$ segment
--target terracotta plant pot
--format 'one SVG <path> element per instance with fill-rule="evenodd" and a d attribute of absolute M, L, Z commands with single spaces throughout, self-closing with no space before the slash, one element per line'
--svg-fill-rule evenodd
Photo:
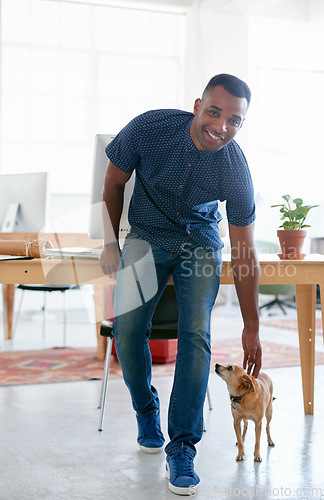
<path fill-rule="evenodd" d="M 302 249 L 307 232 L 306 230 L 277 230 L 277 233 L 279 240 L 282 252 L 283 253 L 278 255 L 282 259 L 301 259 L 305 257 L 305 254 L 302 254 Z"/>

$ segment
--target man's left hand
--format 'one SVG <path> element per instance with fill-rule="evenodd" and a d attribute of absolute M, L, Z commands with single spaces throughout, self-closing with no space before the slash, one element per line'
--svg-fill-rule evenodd
<path fill-rule="evenodd" d="M 248 328 L 244 327 L 242 335 L 242 344 L 244 353 L 243 366 L 249 375 L 252 374 L 256 379 L 258 376 L 261 368 L 262 360 L 262 350 L 258 331 L 250 330 Z"/>

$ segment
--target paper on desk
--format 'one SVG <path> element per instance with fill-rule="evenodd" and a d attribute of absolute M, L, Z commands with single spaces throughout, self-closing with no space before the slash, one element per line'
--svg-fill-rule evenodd
<path fill-rule="evenodd" d="M 44 255 L 49 258 L 62 259 L 76 258 L 77 259 L 86 259 L 99 260 L 100 256 L 102 252 L 102 248 L 96 249 L 77 247 L 69 247 L 67 248 L 49 248 L 44 251 Z"/>

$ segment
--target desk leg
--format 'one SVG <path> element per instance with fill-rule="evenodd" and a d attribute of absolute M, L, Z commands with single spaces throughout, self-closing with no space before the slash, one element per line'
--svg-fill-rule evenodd
<path fill-rule="evenodd" d="M 95 311 L 96 323 L 97 345 L 97 357 L 98 361 L 102 361 L 105 359 L 106 345 L 106 339 L 100 335 L 100 328 L 101 322 L 104 317 L 105 302 L 104 301 L 104 285 L 93 285 L 94 295 Z"/>
<path fill-rule="evenodd" d="M 320 284 L 319 286 L 320 290 L 321 308 L 322 325 L 323 335 L 323 343 L 324 341 L 324 284 Z"/>
<path fill-rule="evenodd" d="M 107 338 L 100 336 L 100 326 L 102 321 L 109 319 L 113 317 L 113 311 L 111 301 L 111 297 L 114 285 L 93 285 L 94 292 L 95 312 L 96 321 L 97 343 L 97 359 L 102 362 L 105 358 L 107 342 Z"/>
<path fill-rule="evenodd" d="M 11 284 L 2 284 L 3 296 L 4 320 L 4 337 L 7 341 L 12 339 L 12 333 L 13 311 L 14 305 L 15 285 Z"/>
<path fill-rule="evenodd" d="M 313 399 L 314 395 L 314 376 L 315 354 L 315 323 L 316 301 L 316 285 L 295 285 L 298 324 L 299 342 L 301 368 L 304 405 L 304 410 L 305 414 L 314 414 L 314 403 Z"/>

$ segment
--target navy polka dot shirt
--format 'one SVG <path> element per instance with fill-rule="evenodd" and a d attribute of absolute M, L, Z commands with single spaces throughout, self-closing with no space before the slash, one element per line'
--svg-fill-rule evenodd
<path fill-rule="evenodd" d="M 255 210 L 253 186 L 248 166 L 243 153 L 238 145 L 234 140 L 217 152 L 197 150 L 190 136 L 190 128 L 194 115 L 184 111 L 167 109 L 150 111 L 138 116 L 125 126 L 106 148 L 107 157 L 123 172 L 130 173 L 135 169 L 136 177 L 134 190 L 129 209 L 129 223 L 138 234 L 149 242 L 169 251 L 180 252 L 186 242 L 194 241 L 206 250 L 223 248 L 218 226 L 221 216 L 218 210 L 218 200 L 225 201 L 228 220 L 232 225 L 243 226 L 251 224 L 255 218 Z"/>

